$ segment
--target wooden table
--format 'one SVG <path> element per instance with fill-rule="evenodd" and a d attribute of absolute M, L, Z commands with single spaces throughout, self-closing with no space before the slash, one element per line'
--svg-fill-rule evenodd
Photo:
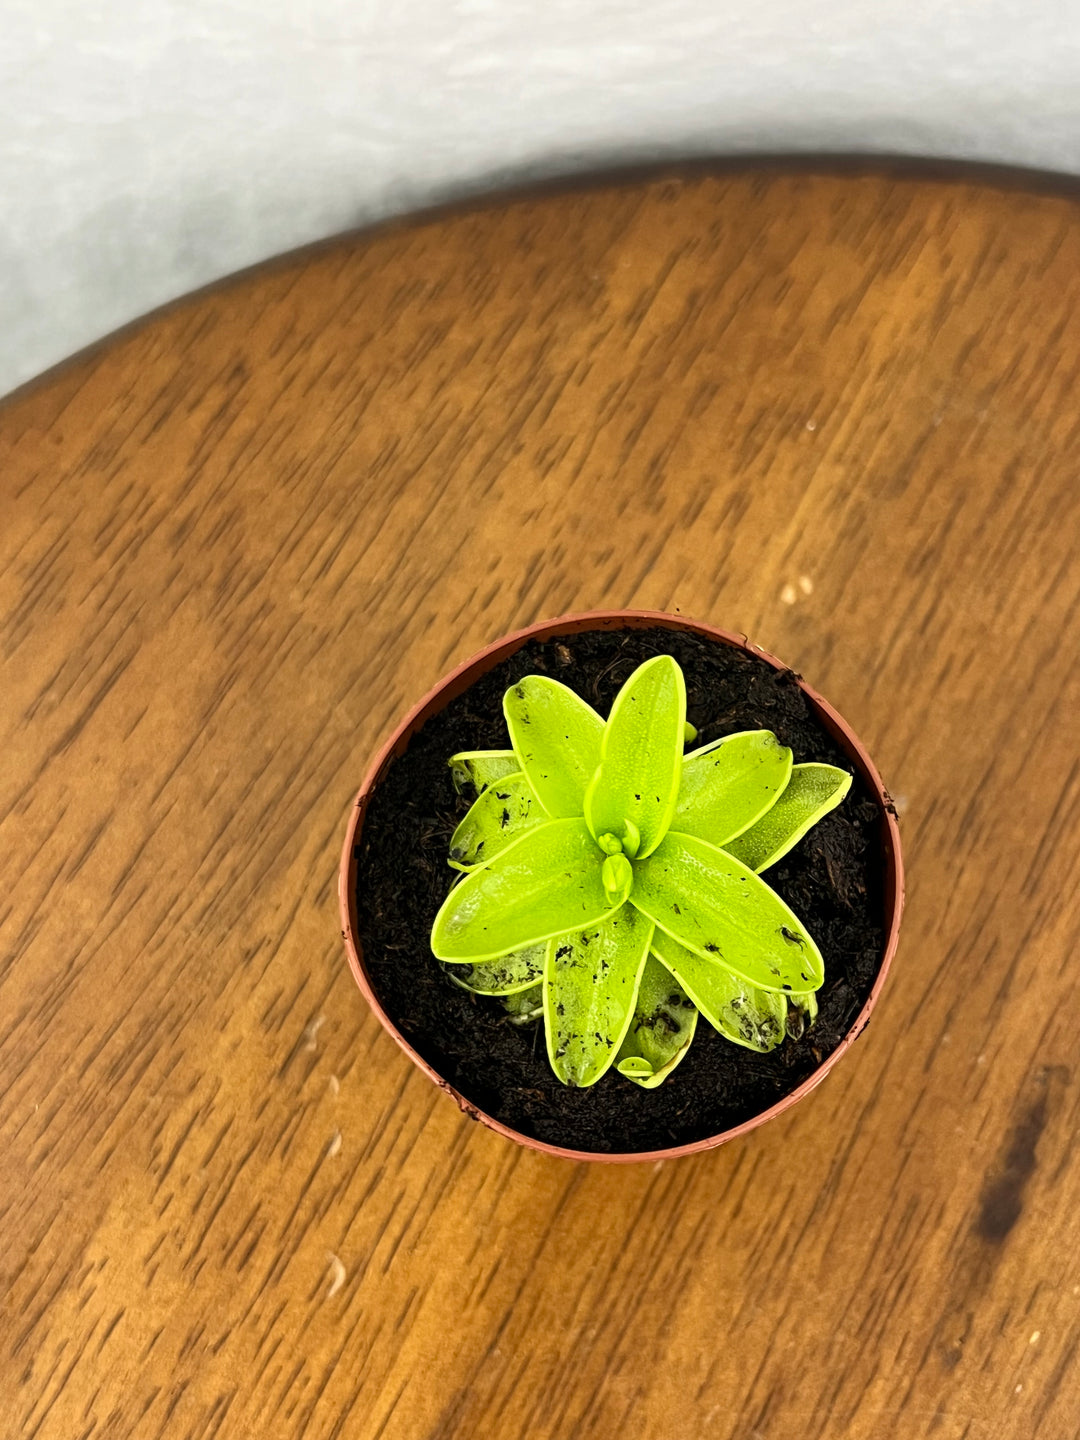
<path fill-rule="evenodd" d="M 1072 1439 L 1080 1432 L 1079 962 L 1077 958 L 1080 215 L 1073 200 L 950 180 L 762 173 L 688 176 L 515 199 L 341 241 L 192 298 L 50 376 L 0 408 L 2 637 L 0 1083 L 1 1434 L 62 1440 L 245 1437 L 369 1440 L 719 1440 Z M 903 810 L 910 885 L 906 928 L 890 986 L 866 1037 L 818 1092 L 781 1121 L 704 1158 L 619 1169 L 548 1160 L 467 1122 L 394 1048 L 362 1004 L 344 963 L 334 894 L 339 844 L 353 792 L 381 736 L 444 670 L 494 636 L 546 614 L 604 605 L 675 608 L 749 634 L 808 675 L 866 738 Z"/>

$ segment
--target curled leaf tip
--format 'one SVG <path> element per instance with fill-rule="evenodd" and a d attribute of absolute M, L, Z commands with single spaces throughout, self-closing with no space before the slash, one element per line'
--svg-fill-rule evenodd
<path fill-rule="evenodd" d="M 633 886 L 633 869 L 627 857 L 619 851 L 612 854 L 608 854 L 603 863 L 601 871 L 601 878 L 605 893 L 612 906 L 620 905 L 628 898 Z"/>

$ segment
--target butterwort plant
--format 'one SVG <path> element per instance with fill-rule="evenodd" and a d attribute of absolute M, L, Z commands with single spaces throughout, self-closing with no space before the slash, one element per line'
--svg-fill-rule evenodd
<path fill-rule="evenodd" d="M 527 676 L 506 692 L 503 704 L 511 749 L 457 754 L 449 760 L 458 789 L 470 784 L 480 793 L 451 837 L 450 865 L 461 872 L 432 924 L 431 950 L 462 986 L 478 994 L 502 996 L 513 1020 L 542 1016 L 551 1067 L 570 1086 L 591 1086 L 614 1065 L 625 1078 L 648 1088 L 663 1082 L 687 1052 L 700 1015 L 733 1043 L 764 1053 L 813 1022 L 825 968 L 818 946 L 789 906 L 761 879 L 850 789 L 851 775 L 828 764 L 793 764 L 792 752 L 766 729 L 733 733 L 684 754 L 697 737 L 687 720 L 684 676 L 673 656 L 659 655 L 642 664 L 619 691 L 606 721 L 572 689 L 544 675 Z"/>

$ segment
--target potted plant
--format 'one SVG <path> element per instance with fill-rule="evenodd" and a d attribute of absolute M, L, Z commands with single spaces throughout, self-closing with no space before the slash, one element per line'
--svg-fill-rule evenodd
<path fill-rule="evenodd" d="M 607 612 L 552 620 L 500 640 L 451 674 L 405 718 L 374 762 L 352 810 L 339 878 L 343 931 L 352 973 L 387 1031 L 469 1114 L 526 1145 L 575 1158 L 625 1161 L 681 1154 L 719 1144 L 785 1110 L 818 1082 L 865 1026 L 896 946 L 903 892 L 896 814 L 866 752 L 838 715 L 793 672 L 740 637 L 675 616 L 651 612 Z"/>

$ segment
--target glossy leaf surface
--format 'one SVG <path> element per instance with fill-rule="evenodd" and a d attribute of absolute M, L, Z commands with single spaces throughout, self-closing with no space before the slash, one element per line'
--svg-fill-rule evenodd
<path fill-rule="evenodd" d="M 671 656 L 662 655 L 645 662 L 632 674 L 617 696 L 603 732 L 599 768 L 585 795 L 585 814 L 594 837 L 609 832 L 623 839 L 627 854 L 641 858 L 649 855 L 667 832 L 677 802 L 683 755 L 686 700 L 682 671 Z M 634 827 L 628 834 L 638 837 L 638 844 L 626 844 L 627 822 Z"/>
<path fill-rule="evenodd" d="M 615 906 L 622 904 L 629 896 L 633 883 L 634 873 L 630 862 L 623 853 L 604 857 L 601 872 L 601 879 L 610 905 Z"/>
<path fill-rule="evenodd" d="M 545 810 L 553 817 L 568 818 L 583 815 L 585 790 L 600 763 L 600 748 L 604 725 L 600 716 L 571 689 L 545 676 L 528 676 L 505 692 L 503 708 L 513 747 L 531 787 Z"/>
<path fill-rule="evenodd" d="M 495 780 L 481 793 L 457 827 L 451 839 L 449 855 L 452 862 L 468 867 L 491 860 L 528 830 L 550 820 L 537 801 L 524 775 L 520 772 Z"/>
<path fill-rule="evenodd" d="M 784 993 L 766 991 L 750 985 L 716 962 L 702 959 L 657 928 L 652 941 L 652 953 L 680 985 L 707 1020 L 728 1039 L 742 1046 L 764 1053 L 776 1048 L 784 1038 L 789 1003 Z"/>
<path fill-rule="evenodd" d="M 696 837 L 670 831 L 651 858 L 635 863 L 634 886 L 629 900 L 668 934 L 704 958 L 720 961 L 750 984 L 765 989 L 803 991 L 820 986 L 824 965 L 816 944 L 791 909 L 761 879 L 726 852 Z"/>
<path fill-rule="evenodd" d="M 821 818 L 841 803 L 851 788 L 852 776 L 839 768 L 827 764 L 812 763 L 793 766 L 787 786 L 776 802 L 751 828 L 723 847 L 757 873 L 775 863 L 790 851 Z"/>
<path fill-rule="evenodd" d="M 792 768 L 792 752 L 765 729 L 735 734 L 684 757 L 678 801 L 670 827 L 677 832 L 694 835 L 720 847 L 745 831 L 769 811 L 787 787 Z"/>
<path fill-rule="evenodd" d="M 550 940 L 544 979 L 544 1011 L 549 1059 L 556 1076 L 566 1084 L 581 1087 L 593 1085 L 612 1064 L 633 1016 L 638 988 L 654 928 L 651 922 L 626 904 L 600 924 Z"/>
<path fill-rule="evenodd" d="M 698 1010 L 686 992 L 654 954 L 650 953 L 643 971 L 632 1021 L 617 1055 L 616 1065 L 622 1075 L 645 1088 L 654 1088 L 662 1083 L 686 1054 L 696 1029 Z"/>
<path fill-rule="evenodd" d="M 437 958 L 448 961 L 493 959 L 578 927 L 596 923 L 610 908 L 601 879 L 603 856 L 581 818 L 550 821 L 531 830 L 492 861 L 467 873 L 448 895 L 434 921 L 431 944 Z"/>

